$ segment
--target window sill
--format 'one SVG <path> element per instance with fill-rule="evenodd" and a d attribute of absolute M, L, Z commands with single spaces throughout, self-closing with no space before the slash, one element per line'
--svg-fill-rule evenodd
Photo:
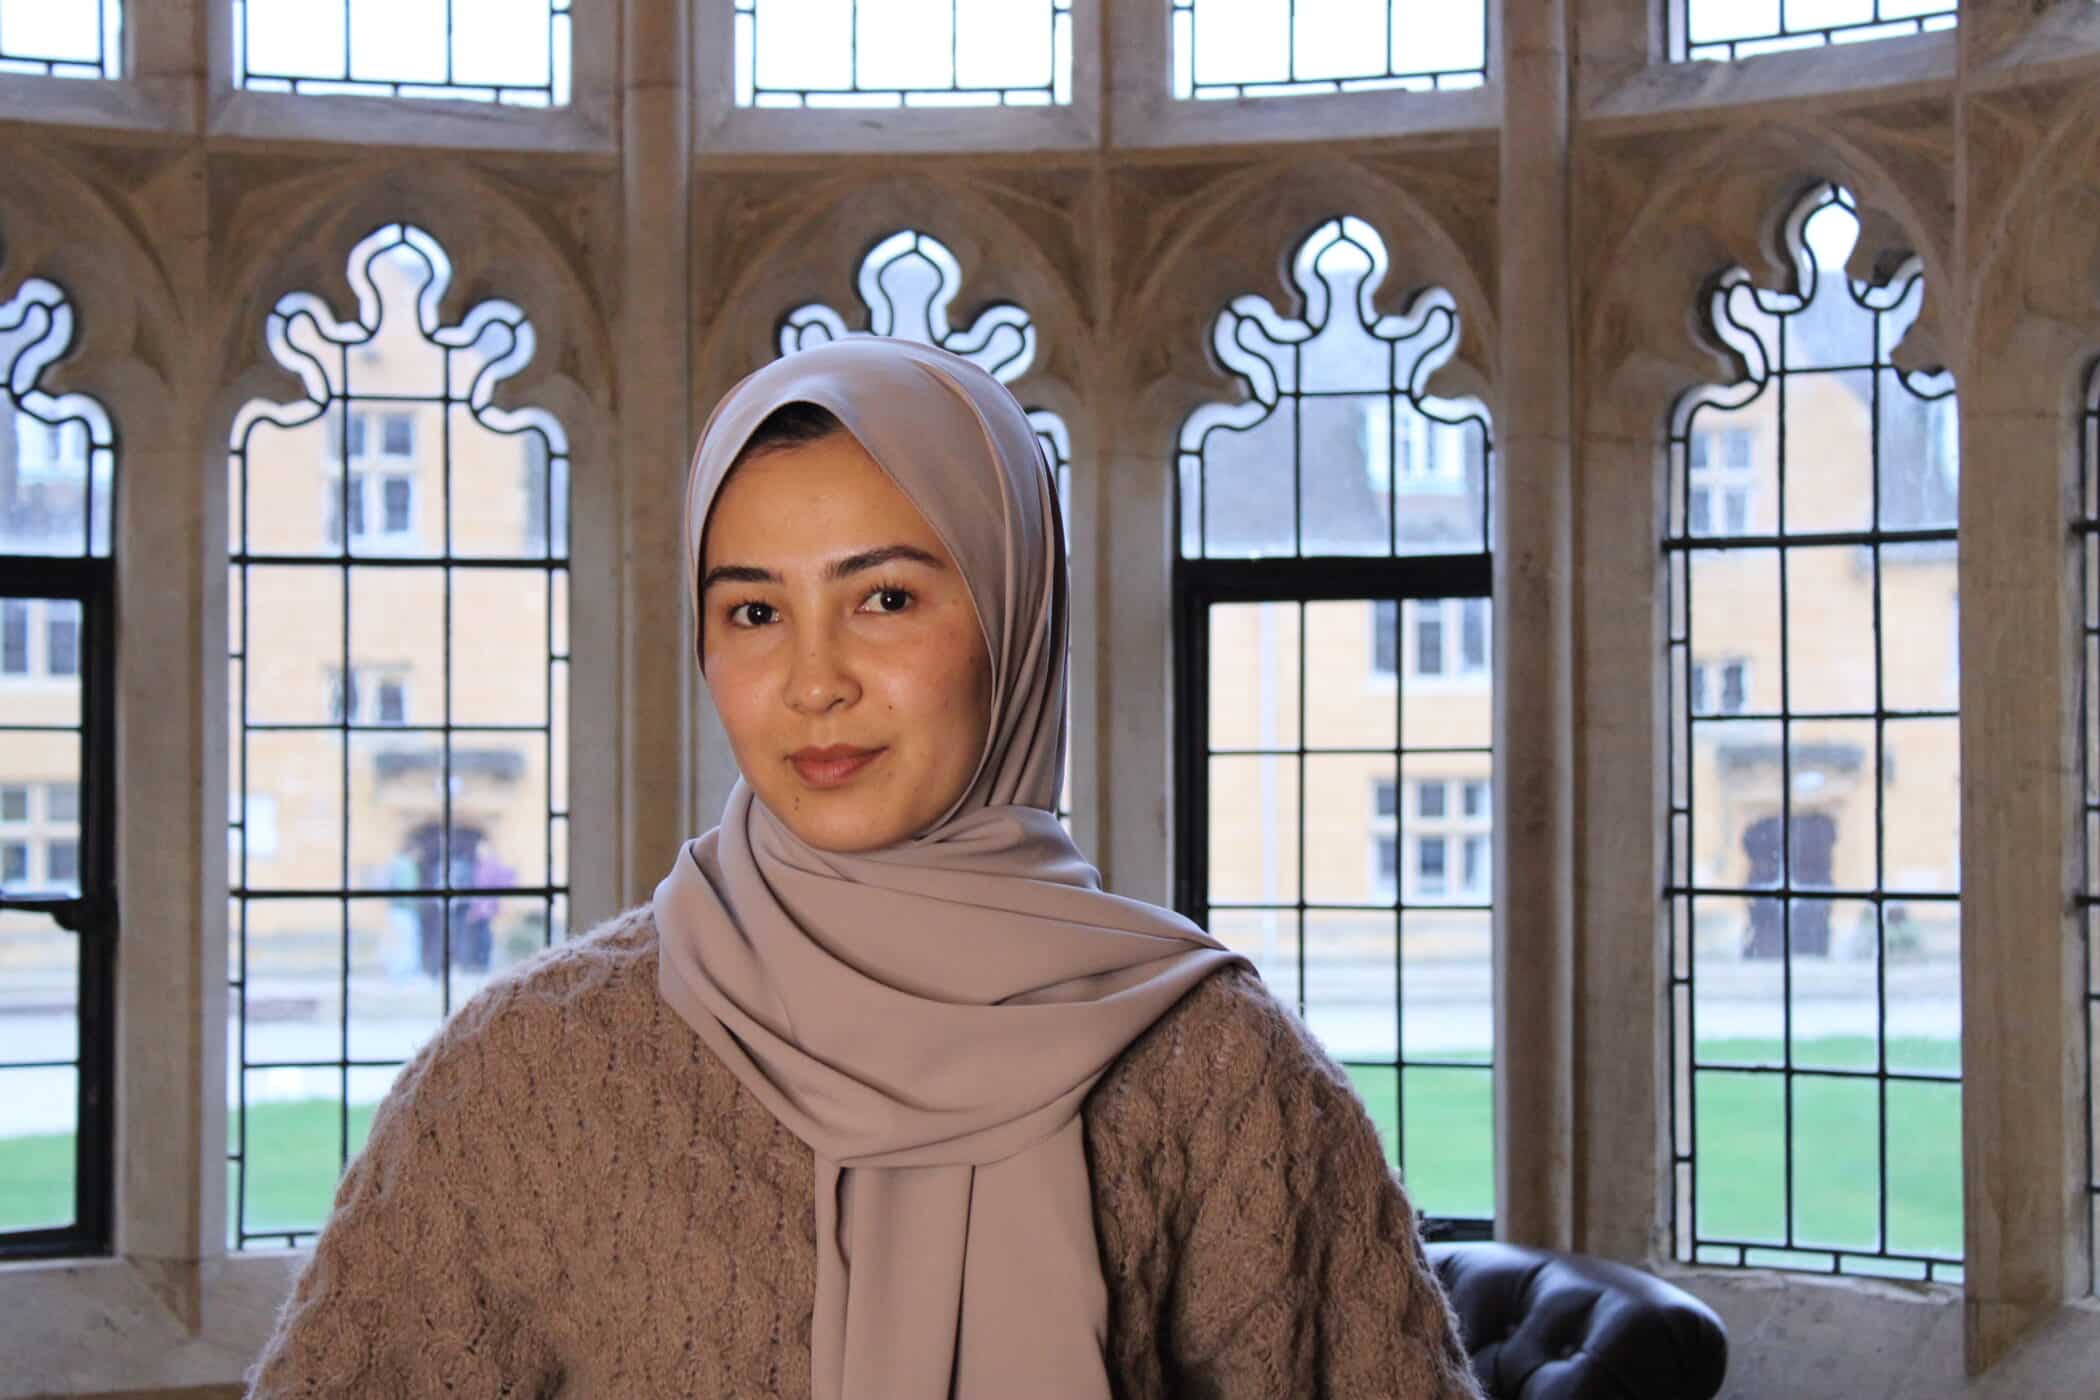
<path fill-rule="evenodd" d="M 233 90 L 219 92 L 212 104 L 208 129 L 213 137 L 275 141 L 306 141 L 375 146 L 504 150 L 611 156 L 618 152 L 618 134 L 609 105 L 581 99 L 564 108 L 526 108 L 479 102 Z"/>
<path fill-rule="evenodd" d="M 273 1251 L 196 1261 L 111 1258 L 44 1261 L 0 1265 L 0 1316 L 6 1317 L 8 1368 L 0 1380 L 0 1397 L 101 1393 L 236 1384 L 267 1339 L 305 1252 Z"/>
<path fill-rule="evenodd" d="M 1429 93 L 1392 90 L 1339 94 L 1205 100 L 1172 100 L 1151 83 L 1115 93 L 1115 145 L 1121 149 L 1413 137 L 1490 138 L 1501 126 L 1502 94 L 1492 78 L 1481 87 Z"/>
<path fill-rule="evenodd" d="M 1585 123 L 1613 129 L 1693 125 L 1767 105 L 1781 106 L 1798 115 L 1805 104 L 1856 107 L 1947 94 L 1955 80 L 1958 31 L 1949 30 L 1877 40 L 1868 45 L 1842 45 L 1754 56 L 1733 62 L 1695 61 L 1656 64 L 1641 70 L 1601 95 L 1584 114 Z M 1863 65 L 1859 56 L 1870 47 L 1876 62 Z"/>
<path fill-rule="evenodd" d="M 0 120 L 149 132 L 183 132 L 194 127 L 195 117 L 187 94 L 190 86 L 186 79 L 155 81 L 139 79 L 85 79 L 9 74 L 0 76 Z"/>

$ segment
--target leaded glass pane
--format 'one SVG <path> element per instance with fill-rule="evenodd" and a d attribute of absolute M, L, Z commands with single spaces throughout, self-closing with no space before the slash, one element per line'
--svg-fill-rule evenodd
<path fill-rule="evenodd" d="M 1069 103 L 1072 79 L 1072 0 L 736 0 L 734 19 L 734 98 L 737 105 L 776 108 L 850 108 L 1034 106 Z"/>
<path fill-rule="evenodd" d="M 1456 350 L 1459 330 L 1455 302 L 1442 288 L 1421 292 L 1403 315 L 1377 315 L 1372 306 L 1389 264 L 1385 244 L 1358 218 L 1338 218 L 1320 226 L 1299 246 L 1291 266 L 1305 314 L 1287 317 L 1258 294 L 1237 296 L 1214 322 L 1212 345 L 1217 360 L 1241 379 L 1247 397 L 1238 403 L 1205 405 L 1181 428 L 1180 538 L 1184 557 L 1377 556 L 1483 553 L 1489 536 L 1492 449 L 1485 410 L 1476 400 L 1434 397 L 1425 386 Z"/>
<path fill-rule="evenodd" d="M 462 100 L 535 107 L 566 106 L 570 96 L 571 0 L 235 0 L 231 0 L 235 81 L 240 87 L 262 91 Z"/>
<path fill-rule="evenodd" d="M 1722 275 L 1709 308 L 1715 333 L 1745 367 L 1741 381 L 1694 391 L 1676 406 L 1670 439 L 1668 672 L 1672 702 L 1668 904 L 1672 920 L 1673 1128 L 1677 1254 L 1683 1260 L 1948 1280 L 1961 1261 L 1957 617 L 1955 562 L 1956 420 L 1951 377 L 1897 370 L 1890 357 L 1920 309 L 1925 286 L 1915 258 L 1884 282 L 1860 282 L 1845 272 L 1861 223 L 1849 192 L 1821 185 L 1792 208 L 1784 229 L 1793 287 L 1760 287 L 1740 268 Z"/>
<path fill-rule="evenodd" d="M 1956 23 L 1957 0 L 1681 0 L 1682 32 L 1674 47 L 1676 58 L 1726 61 L 1764 54 L 1835 44 L 1846 44 L 1952 28 Z"/>
<path fill-rule="evenodd" d="M 122 0 L 0 0 L 0 74 L 13 73 L 63 77 L 112 79 L 122 76 Z"/>
<path fill-rule="evenodd" d="M 0 593 L 0 1255 L 78 1253 L 106 1247 L 109 1172 L 109 1029 L 105 1017 L 83 1017 L 82 1008 L 106 1003 L 112 918 L 104 778 L 112 737 L 103 696 L 110 677 L 114 434 L 101 404 L 83 393 L 52 395 L 41 386 L 44 370 L 75 347 L 74 310 L 64 289 L 31 277 L 0 308 L 0 561 L 11 581 Z"/>
<path fill-rule="evenodd" d="M 1487 7 L 1479 0 L 1432 5 L 1389 0 L 1172 0 L 1172 85 L 1175 98 L 1216 99 L 1251 98 L 1396 89 L 1421 92 L 1478 87 L 1487 70 Z"/>
<path fill-rule="evenodd" d="M 232 1243 L 296 1242 L 320 1226 L 336 1176 L 400 1065 L 459 1001 L 566 930 L 567 443 L 560 423 L 542 410 L 497 408 L 494 393 L 536 350 L 531 322 L 510 302 L 483 300 L 452 325 L 438 319 L 452 267 L 439 244 L 417 227 L 389 224 L 357 245 L 348 262 L 358 315 L 342 321 L 321 298 L 299 291 L 280 299 L 265 328 L 272 355 L 307 386 L 304 399 L 249 404 L 236 421 L 231 447 L 230 699 L 233 707 L 229 831 L 232 936 L 230 1048 Z"/>
<path fill-rule="evenodd" d="M 1177 640 L 1183 663 L 1179 778 L 1192 795 L 1181 803 L 1184 910 L 1251 959 L 1276 995 L 1293 1005 L 1349 1073 L 1416 1205 L 1460 1235 L 1492 1231 L 1494 1200 L 1492 929 L 1494 898 L 1492 563 L 1489 555 L 1491 428 L 1480 404 L 1429 395 L 1425 385 L 1458 344 L 1456 305 L 1441 288 L 1421 292 L 1404 315 L 1378 315 L 1374 297 L 1387 269 L 1385 245 L 1363 221 L 1343 216 L 1315 228 L 1290 259 L 1304 315 L 1288 318 L 1258 295 L 1236 297 L 1213 323 L 1213 354 L 1243 381 L 1245 399 L 1197 408 L 1179 433 L 1178 615 L 1201 630 Z"/>

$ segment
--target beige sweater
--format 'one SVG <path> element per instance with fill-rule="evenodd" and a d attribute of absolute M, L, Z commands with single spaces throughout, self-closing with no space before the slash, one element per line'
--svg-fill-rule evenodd
<path fill-rule="evenodd" d="M 252 1396 L 807 1397 L 815 1271 L 812 1159 L 659 999 L 655 926 L 644 907 L 550 951 L 465 1004 L 403 1071 L 341 1183 L 332 1214 L 250 1379 Z M 1236 967 L 1210 977 L 1129 1048 L 1092 1091 L 1083 1110 L 1102 1264 L 1110 1298 L 1109 1368 L 1118 1400 L 1176 1397 L 1477 1397 L 1447 1304 L 1422 1255 L 1409 1205 L 1345 1076 L 1252 975 Z"/>

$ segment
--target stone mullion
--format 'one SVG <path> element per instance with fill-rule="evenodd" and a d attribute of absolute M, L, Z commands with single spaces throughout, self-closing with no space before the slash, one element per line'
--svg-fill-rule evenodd
<path fill-rule="evenodd" d="M 1964 1352 L 1968 1373 L 1982 1375 L 2088 1284 L 2082 942 L 2075 896 L 2081 887 L 2077 556 L 2070 529 L 2076 514 L 2077 452 L 2073 380 L 2082 369 L 2025 294 L 2028 272 L 2008 250 L 2039 246 L 2025 226 L 2042 212 L 2018 182 L 2044 158 L 2032 115 L 2058 95 L 2038 75 L 2027 92 L 1990 76 L 1991 58 L 2034 20 L 2028 4 L 1965 3 L 1955 105 L 1955 256 L 1944 289 L 1961 405 L 1960 551 L 1963 1176 L 1965 1237 Z"/>
<path fill-rule="evenodd" d="M 690 786 L 696 762 L 689 719 L 696 670 L 682 638 L 692 635 L 685 614 L 680 503 L 692 432 L 688 370 L 688 252 L 692 180 L 688 13 L 681 0 L 625 0 L 622 132 L 622 264 L 614 329 L 619 378 L 620 598 L 599 605 L 617 640 L 622 699 L 609 715 L 578 709 L 574 733 L 582 737 L 601 725 L 589 746 L 598 755 L 618 754 L 617 764 L 586 756 L 573 767 L 578 803 L 596 783 L 601 810 L 616 813 L 617 888 L 587 894 L 579 880 L 577 926 L 649 898 L 682 834 L 711 823 L 693 809 Z M 578 675 L 590 664 L 581 653 L 591 628 L 578 627 Z"/>
<path fill-rule="evenodd" d="M 1497 757 L 1495 968 L 1496 1233 L 1510 1241 L 1567 1249 L 1575 1243 L 1573 1152 L 1578 1066 L 1575 1043 L 1574 967 L 1573 492 L 1569 214 L 1571 65 L 1567 0 L 1503 5 L 1496 59 L 1504 105 L 1499 164 L 1496 423 L 1498 440 L 1494 556 L 1496 589 L 1494 745 Z"/>

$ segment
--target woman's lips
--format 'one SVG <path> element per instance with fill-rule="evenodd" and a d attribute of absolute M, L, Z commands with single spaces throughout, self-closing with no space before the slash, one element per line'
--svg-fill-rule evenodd
<path fill-rule="evenodd" d="M 844 784 L 884 751 L 880 748 L 868 749 L 840 745 L 823 748 L 808 748 L 789 755 L 789 761 L 806 785 L 820 789 L 836 787 Z"/>

